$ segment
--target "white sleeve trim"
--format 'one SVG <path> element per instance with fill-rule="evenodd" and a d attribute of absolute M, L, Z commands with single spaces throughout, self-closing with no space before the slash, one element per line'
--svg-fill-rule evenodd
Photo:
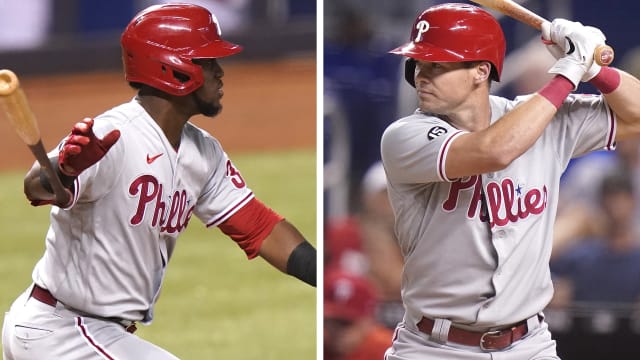
<path fill-rule="evenodd" d="M 611 151 L 615 150 L 616 144 L 615 138 L 617 129 L 617 120 L 614 113 L 611 108 L 607 106 L 609 111 L 608 112 L 609 128 L 606 139 L 605 150 Z"/>
<path fill-rule="evenodd" d="M 74 180 L 74 190 L 72 193 L 72 200 L 70 204 L 66 207 L 61 208 L 61 209 L 66 210 L 68 210 L 72 208 L 77 202 L 79 198 L 80 186 L 80 181 L 78 176 Z"/>
<path fill-rule="evenodd" d="M 437 159 L 437 170 L 438 168 L 437 174 L 441 181 L 452 182 L 452 180 L 447 177 L 445 168 L 447 155 L 450 148 L 451 144 L 457 137 L 461 135 L 466 132 L 459 130 L 450 135 L 443 143 L 439 151 Z"/>
<path fill-rule="evenodd" d="M 218 216 L 211 221 L 206 224 L 206 227 L 216 226 L 223 222 L 229 218 L 250 201 L 254 196 L 253 192 L 251 192 L 243 198 L 238 202 L 228 207 L 220 213 L 222 214 Z"/>

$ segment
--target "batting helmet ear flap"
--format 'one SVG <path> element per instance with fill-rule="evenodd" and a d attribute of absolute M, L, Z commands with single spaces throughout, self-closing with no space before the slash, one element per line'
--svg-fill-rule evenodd
<path fill-rule="evenodd" d="M 412 58 L 408 58 L 405 62 L 405 67 L 404 71 L 405 79 L 411 86 L 415 88 L 415 78 L 416 60 Z"/>

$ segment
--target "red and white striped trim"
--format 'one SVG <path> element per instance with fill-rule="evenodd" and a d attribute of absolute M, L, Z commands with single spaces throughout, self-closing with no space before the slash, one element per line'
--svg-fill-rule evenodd
<path fill-rule="evenodd" d="M 81 335 L 83 339 L 95 352 L 103 358 L 109 360 L 116 360 L 116 358 L 109 354 L 102 345 L 97 342 L 91 335 L 89 331 L 84 323 L 84 319 L 81 317 L 76 317 L 76 327 Z"/>
<path fill-rule="evenodd" d="M 449 182 L 454 181 L 447 177 L 445 169 L 446 159 L 450 146 L 453 140 L 465 132 L 461 130 L 458 130 L 450 135 L 443 143 L 441 147 L 438 155 L 437 162 L 438 175 L 440 180 Z"/>
<path fill-rule="evenodd" d="M 206 227 L 216 226 L 226 220 L 232 215 L 239 209 L 248 203 L 255 195 L 251 192 L 247 196 L 237 203 L 230 208 L 221 215 L 215 218 L 206 225 Z"/>
<path fill-rule="evenodd" d="M 609 108 L 609 130 L 607 138 L 607 142 L 605 146 L 605 149 L 609 151 L 615 150 L 615 145 L 616 124 L 616 120 L 615 115 L 611 108 Z"/>

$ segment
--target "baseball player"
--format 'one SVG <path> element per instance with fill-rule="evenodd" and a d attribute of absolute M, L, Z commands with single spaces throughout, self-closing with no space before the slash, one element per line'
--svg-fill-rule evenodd
<path fill-rule="evenodd" d="M 223 71 L 217 59 L 239 53 L 242 47 L 222 39 L 218 22 L 207 9 L 194 5 L 176 4 L 149 7 L 136 15 L 123 32 L 121 39 L 125 77 L 138 92 L 133 100 L 109 110 L 93 119 L 86 119 L 78 123 L 50 156 L 62 182 L 73 196 L 68 204 L 54 203 L 48 179 L 36 162 L 25 178 L 25 193 L 34 206 L 53 203 L 44 254 L 33 270 L 33 284 L 17 298 L 4 319 L 3 339 L 4 360 L 41 359 L 177 359 L 174 355 L 134 335 L 136 323 L 149 324 L 154 318 L 154 305 L 158 299 L 166 269 L 179 236 L 195 216 L 209 227 L 218 227 L 239 245 L 249 258 L 260 256 L 276 268 L 315 287 L 316 279 L 316 251 L 297 229 L 255 197 L 241 173 L 227 156 L 216 139 L 188 121 L 192 115 L 202 114 L 212 117 L 220 112 L 223 93 Z"/>
<path fill-rule="evenodd" d="M 619 69 L 599 66 L 593 62 L 594 48 L 604 43 L 605 36 L 597 29 L 558 18 L 543 30 L 543 37 L 557 60 L 549 71 L 555 76 L 537 92 L 511 100 L 490 95 L 490 81 L 499 81 L 505 52 L 505 39 L 499 23 L 486 11 L 467 4 L 441 4 L 427 9 L 415 19 L 409 42 L 390 52 L 406 57 L 406 79 L 416 90 L 419 106 L 415 113 L 390 124 L 381 139 L 381 153 L 388 180 L 389 195 L 396 218 L 395 231 L 405 260 L 402 289 L 405 317 L 396 329 L 392 345 L 385 355 L 387 360 L 414 359 L 558 359 L 556 347 L 542 313 L 553 293 L 548 263 L 552 244 L 552 227 L 557 207 L 559 178 L 570 159 L 593 150 L 613 149 L 615 140 L 640 136 L 640 81 Z M 570 94 L 581 81 L 589 81 L 602 93 L 598 96 Z"/>

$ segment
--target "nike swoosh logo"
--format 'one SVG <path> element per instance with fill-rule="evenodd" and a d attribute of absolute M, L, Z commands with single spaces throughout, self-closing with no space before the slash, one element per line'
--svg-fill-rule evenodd
<path fill-rule="evenodd" d="M 161 153 L 152 157 L 148 154 L 147 155 L 146 160 L 148 164 L 150 164 L 154 162 L 155 160 L 163 155 L 163 153 Z"/>
<path fill-rule="evenodd" d="M 568 55 L 572 54 L 575 50 L 575 46 L 573 42 L 567 37 L 565 37 L 568 42 L 569 46 L 569 49 L 566 54 Z"/>

